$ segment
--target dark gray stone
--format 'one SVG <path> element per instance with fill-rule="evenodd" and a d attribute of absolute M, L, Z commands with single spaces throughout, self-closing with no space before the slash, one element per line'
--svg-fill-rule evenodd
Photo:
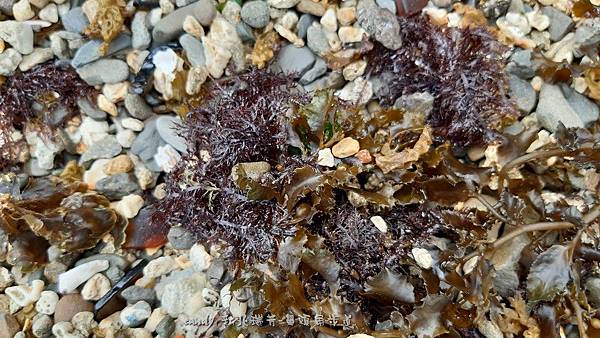
<path fill-rule="evenodd" d="M 241 18 L 245 23 L 254 28 L 262 28 L 266 26 L 270 21 L 269 5 L 264 1 L 259 0 L 244 2 L 240 14 Z"/>
<path fill-rule="evenodd" d="M 524 79 L 529 79 L 534 77 L 536 73 L 536 68 L 532 61 L 532 51 L 530 50 L 517 49 L 511 56 L 507 65 L 506 70 L 510 73 Z"/>
<path fill-rule="evenodd" d="M 121 296 L 130 304 L 134 304 L 140 301 L 144 301 L 151 305 L 156 301 L 156 293 L 153 289 L 141 287 L 136 285 L 131 285 L 133 286 L 128 287 L 121 292 Z"/>
<path fill-rule="evenodd" d="M 68 31 L 77 33 L 82 34 L 87 26 L 90 24 L 81 7 L 75 7 L 70 10 L 61 17 L 61 21 L 65 29 Z"/>
<path fill-rule="evenodd" d="M 91 40 L 82 45 L 76 52 L 70 64 L 75 68 L 78 68 L 106 56 L 110 56 L 124 49 L 131 47 L 132 43 L 132 40 L 130 35 L 122 33 L 116 39 L 111 42 L 105 56 L 100 51 L 100 49 L 103 42 L 100 40 Z"/>
<path fill-rule="evenodd" d="M 153 111 L 152 109 L 141 96 L 136 94 L 128 93 L 125 98 L 124 103 L 125 107 L 130 115 L 135 118 L 142 120 L 145 120 L 153 115 Z"/>
<path fill-rule="evenodd" d="M 321 25 L 317 23 L 313 23 L 308 27 L 306 35 L 306 45 L 315 53 L 322 56 L 330 52 L 331 50 L 328 40 L 323 29 Z"/>
<path fill-rule="evenodd" d="M 252 42 L 256 40 L 252 28 L 243 22 L 239 22 L 236 26 L 236 31 L 242 42 Z"/>
<path fill-rule="evenodd" d="M 307 35 L 307 31 L 308 29 L 316 20 L 315 16 L 314 16 L 310 14 L 302 14 L 300 17 L 296 26 L 297 28 L 297 34 L 300 38 L 305 39 Z"/>
<path fill-rule="evenodd" d="M 121 153 L 122 147 L 118 142 L 114 135 L 107 135 L 99 141 L 95 143 L 86 150 L 82 155 L 80 159 L 80 163 L 84 163 L 92 160 L 104 158 L 105 159 L 111 158 Z"/>
<path fill-rule="evenodd" d="M 509 78 L 509 95 L 512 100 L 514 100 L 519 110 L 525 113 L 530 113 L 534 109 L 537 102 L 537 94 L 529 82 L 522 79 L 512 74 Z"/>
<path fill-rule="evenodd" d="M 321 89 L 338 89 L 343 87 L 346 82 L 341 72 L 337 71 L 333 71 L 305 86 L 304 87 L 305 90 L 310 92 L 315 91 Z"/>
<path fill-rule="evenodd" d="M 199 0 L 199 1 L 187 6 L 178 9 L 164 17 L 153 27 L 152 36 L 155 43 L 164 43 L 176 39 L 183 31 L 182 23 L 187 16 L 190 15 L 194 16 L 202 26 L 209 26 L 212 22 L 217 12 L 212 0 Z"/>
<path fill-rule="evenodd" d="M 411 94 L 402 96 L 397 99 L 394 104 L 394 108 L 401 109 L 408 111 L 414 112 L 421 113 L 426 117 L 429 115 L 433 108 L 434 98 L 429 92 L 418 92 Z"/>
<path fill-rule="evenodd" d="M 182 227 L 172 227 L 169 231 L 167 237 L 173 248 L 180 250 L 186 250 L 191 248 L 197 241 L 196 237 L 193 233 L 186 229 Z"/>
<path fill-rule="evenodd" d="M 313 66 L 300 78 L 299 83 L 303 85 L 307 85 L 326 73 L 328 68 L 326 63 L 321 57 L 317 57 L 315 62 Z"/>
<path fill-rule="evenodd" d="M 132 145 L 131 150 L 134 154 L 139 156 L 144 162 L 153 160 L 153 158 L 157 151 L 157 148 L 163 144 L 164 144 L 157 130 L 156 126 L 156 122 L 157 118 L 151 118 L 146 120 L 144 129 L 137 136 L 135 140 Z"/>
<path fill-rule="evenodd" d="M 300 48 L 293 45 L 285 45 L 280 51 L 274 65 L 275 69 L 280 71 L 288 75 L 292 75 L 298 78 L 302 76 L 315 62 L 315 56 L 308 47 L 303 47 Z"/>
<path fill-rule="evenodd" d="M 581 22 L 577 28 L 575 33 L 577 45 L 584 48 L 598 45 L 600 42 L 600 18 L 594 18 L 592 19 L 585 19 Z"/>
<path fill-rule="evenodd" d="M 586 125 L 597 120 L 600 114 L 600 109 L 597 104 L 596 104 L 585 96 L 577 92 L 572 88 L 566 84 L 562 84 L 561 87 L 564 96 L 567 101 L 571 107 L 577 114 L 585 125 Z"/>
<path fill-rule="evenodd" d="M 193 36 L 187 33 L 182 35 L 179 39 L 179 41 L 184 50 L 188 60 L 192 66 L 203 66 L 206 62 L 204 52 L 204 48 L 202 42 Z"/>
<path fill-rule="evenodd" d="M 118 200 L 130 194 L 141 194 L 141 190 L 137 182 L 137 180 L 132 174 L 124 173 L 113 175 L 104 178 L 100 180 L 96 183 L 96 191 L 104 195 L 111 200 Z"/>
<path fill-rule="evenodd" d="M 121 82 L 127 79 L 129 75 L 129 66 L 123 61 L 115 59 L 101 59 L 76 69 L 79 76 L 90 85 L 94 85 L 111 84 Z"/>
<path fill-rule="evenodd" d="M 106 112 L 103 111 L 99 109 L 86 98 L 82 98 L 77 101 L 77 104 L 82 113 L 96 120 L 105 120 L 107 115 Z"/>
<path fill-rule="evenodd" d="M 186 139 L 180 136 L 180 131 L 176 128 L 181 124 L 181 120 L 173 116 L 162 116 L 157 119 L 156 123 L 156 127 L 159 134 L 163 141 L 169 144 L 179 151 L 183 153 L 187 153 L 187 143 Z"/>
<path fill-rule="evenodd" d="M 559 41 L 573 28 L 574 24 L 573 20 L 567 15 L 561 11 L 551 6 L 547 6 L 542 8 L 542 13 L 550 18 L 550 25 L 548 29 L 550 36 L 551 41 Z"/>

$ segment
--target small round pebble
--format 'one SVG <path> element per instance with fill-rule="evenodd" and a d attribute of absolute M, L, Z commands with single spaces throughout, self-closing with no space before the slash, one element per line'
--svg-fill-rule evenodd
<path fill-rule="evenodd" d="M 110 280 L 107 277 L 100 273 L 97 273 L 88 280 L 84 285 L 81 291 L 82 299 L 89 300 L 99 300 L 103 296 L 110 290 L 111 286 Z"/>
<path fill-rule="evenodd" d="M 152 310 L 150 305 L 144 301 L 140 301 L 135 304 L 127 307 L 121 311 L 120 315 L 120 319 L 124 326 L 131 327 L 135 327 L 141 325 L 145 320 L 149 318 Z"/>
<path fill-rule="evenodd" d="M 39 314 L 34 317 L 32 325 L 32 332 L 35 337 L 42 338 L 48 337 L 50 336 L 53 324 L 53 321 L 51 317 L 45 314 Z"/>
<path fill-rule="evenodd" d="M 36 312 L 43 314 L 50 315 L 54 314 L 59 298 L 58 294 L 52 291 L 45 290 L 47 291 L 42 291 L 39 299 L 36 304 Z"/>
<path fill-rule="evenodd" d="M 193 266 L 196 271 L 202 272 L 206 271 L 209 267 L 212 260 L 211 256 L 206 250 L 202 244 L 198 243 L 193 245 L 189 252 L 189 256 Z"/>
<path fill-rule="evenodd" d="M 269 7 L 266 2 L 259 0 L 254 1 L 246 2 L 242 7 L 240 14 L 243 21 L 250 26 L 254 28 L 263 28 L 268 24 L 270 20 Z"/>
<path fill-rule="evenodd" d="M 70 321 L 74 315 L 80 312 L 87 311 L 93 311 L 93 305 L 88 301 L 84 300 L 80 294 L 67 294 L 62 297 L 58 302 L 55 309 L 54 318 L 55 322 Z"/>

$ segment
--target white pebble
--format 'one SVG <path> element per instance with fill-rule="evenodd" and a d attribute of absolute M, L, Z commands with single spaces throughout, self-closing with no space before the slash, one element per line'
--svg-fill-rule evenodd
<path fill-rule="evenodd" d="M 133 131 L 129 129 L 125 129 L 118 132 L 117 131 L 116 138 L 118 143 L 124 148 L 130 148 L 135 140 L 136 136 L 134 132 Z"/>
<path fill-rule="evenodd" d="M 21 0 L 13 4 L 12 10 L 13 8 L 13 13 L 15 20 L 20 21 L 25 21 L 30 19 L 34 17 L 35 16 L 35 12 L 31 9 L 31 6 L 28 0 Z"/>
<path fill-rule="evenodd" d="M 121 125 L 125 128 L 138 132 L 143 130 L 144 126 L 143 122 L 137 119 L 133 118 L 123 118 L 125 119 L 121 120 Z"/>
<path fill-rule="evenodd" d="M 371 222 L 374 224 L 377 229 L 383 233 L 387 233 L 388 228 L 387 224 L 384 219 L 380 216 L 374 216 L 370 218 Z"/>
<path fill-rule="evenodd" d="M 109 268 L 109 260 L 95 260 L 80 265 L 59 275 L 58 280 L 58 291 L 63 294 L 69 293 L 75 290 L 80 285 L 89 280 L 92 276 Z"/>
<path fill-rule="evenodd" d="M 94 318 L 94 314 L 88 311 L 78 312 L 80 313 L 75 314 L 71 320 L 71 322 L 74 328 L 86 336 L 90 336 L 93 332 L 93 331 L 98 325 Z"/>
<path fill-rule="evenodd" d="M 219 295 L 216 291 L 209 288 L 204 288 L 202 291 L 202 296 L 205 302 L 210 305 L 216 305 L 219 299 Z"/>
<path fill-rule="evenodd" d="M 38 15 L 40 19 L 54 23 L 58 22 L 58 10 L 56 4 L 52 3 L 51 3 L 39 11 Z"/>
<path fill-rule="evenodd" d="M 10 286 L 14 283 L 14 278 L 10 271 L 6 268 L 4 267 L 0 267 L 0 290 L 2 290 Z"/>
<path fill-rule="evenodd" d="M 327 148 L 319 150 L 318 155 L 317 164 L 323 166 L 330 167 L 334 167 L 335 165 L 335 161 L 334 157 L 330 148 Z"/>
<path fill-rule="evenodd" d="M 42 291 L 39 299 L 36 304 L 36 311 L 43 314 L 50 315 L 54 314 L 55 309 L 57 304 L 59 300 L 59 296 L 55 292 L 46 290 L 47 291 Z"/>
<path fill-rule="evenodd" d="M 327 31 L 332 32 L 336 32 L 337 30 L 337 20 L 335 7 L 329 7 L 325 12 L 322 17 L 321 16 L 320 22 L 323 28 Z"/>
<path fill-rule="evenodd" d="M 33 280 L 30 286 L 24 285 L 13 286 L 6 288 L 5 293 L 13 302 L 22 307 L 32 304 L 37 301 L 40 297 L 44 287 L 44 282 L 41 280 Z"/>
<path fill-rule="evenodd" d="M 126 218 L 130 219 L 135 217 L 144 204 L 144 199 L 140 196 L 135 194 L 131 194 L 124 197 L 119 201 L 111 205 L 117 212 Z"/>
<path fill-rule="evenodd" d="M 157 165 L 166 173 L 170 172 L 174 168 L 181 158 L 181 156 L 171 145 L 165 144 L 164 146 L 160 146 L 157 148 L 157 152 L 154 156 L 154 159 Z"/>
<path fill-rule="evenodd" d="M 202 272 L 206 271 L 209 267 L 211 263 L 212 259 L 211 255 L 207 252 L 202 244 L 196 242 L 190 249 L 189 254 L 190 260 L 193 266 L 196 271 Z"/>
<path fill-rule="evenodd" d="M 120 319 L 124 326 L 131 327 L 135 327 L 141 325 L 144 321 L 150 317 L 152 310 L 150 306 L 147 302 L 143 301 L 139 301 L 135 304 L 127 307 L 122 310 L 120 314 Z"/>
<path fill-rule="evenodd" d="M 411 252 L 415 260 L 420 267 L 424 269 L 430 269 L 433 265 L 433 259 L 428 250 L 421 248 L 413 248 Z"/>
<path fill-rule="evenodd" d="M 103 296 L 110 290 L 111 286 L 110 280 L 107 277 L 100 273 L 97 273 L 88 280 L 83 287 L 81 293 L 83 299 L 88 300 L 99 300 Z"/>
<path fill-rule="evenodd" d="M 170 256 L 162 256 L 164 257 L 159 257 L 149 262 L 143 270 L 145 277 L 153 278 L 157 278 L 170 272 L 176 269 L 177 265 L 174 259 Z"/>

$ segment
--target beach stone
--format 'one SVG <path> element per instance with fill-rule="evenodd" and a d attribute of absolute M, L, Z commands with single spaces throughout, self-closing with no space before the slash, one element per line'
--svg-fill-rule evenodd
<path fill-rule="evenodd" d="M 136 285 L 131 285 L 133 286 L 128 287 L 121 292 L 121 297 L 123 297 L 129 304 L 133 304 L 142 301 L 152 305 L 156 300 L 156 293 L 153 289 L 141 287 Z"/>
<path fill-rule="evenodd" d="M 96 191 L 102 194 L 111 200 L 117 200 L 121 199 L 126 196 L 132 194 L 141 194 L 141 190 L 134 175 L 130 173 L 121 173 L 119 174 L 113 175 L 100 179 L 96 184 Z"/>
<path fill-rule="evenodd" d="M 574 24 L 573 20 L 569 16 L 558 9 L 550 6 L 542 7 L 542 13 L 550 18 L 550 25 L 548 29 L 550 36 L 551 41 L 559 41 L 573 28 Z"/>
<path fill-rule="evenodd" d="M 14 278 L 10 271 L 6 268 L 4 267 L 0 267 L 0 290 L 4 290 L 6 288 L 10 286 L 14 283 Z"/>
<path fill-rule="evenodd" d="M 594 277 L 588 279 L 585 284 L 585 288 L 588 294 L 589 299 L 592 304 L 596 307 L 600 307 L 600 278 Z"/>
<path fill-rule="evenodd" d="M 33 52 L 27 55 L 23 56 L 21 63 L 19 65 L 19 69 L 22 71 L 27 71 L 37 65 L 45 62 L 52 59 L 54 57 L 54 53 L 52 52 L 51 48 L 34 48 Z"/>
<path fill-rule="evenodd" d="M 31 329 L 32 333 L 35 337 L 41 338 L 50 337 L 51 333 L 53 322 L 52 318 L 46 314 L 39 314 L 34 317 Z"/>
<path fill-rule="evenodd" d="M 285 9 L 293 7 L 297 4 L 298 4 L 299 0 L 267 0 L 268 5 L 269 5 L 274 8 L 283 9 Z"/>
<path fill-rule="evenodd" d="M 149 318 L 152 310 L 150 306 L 147 302 L 143 301 L 139 301 L 133 305 L 128 306 L 121 311 L 120 316 L 121 321 L 124 326 L 131 327 L 136 327 L 141 325 L 145 320 Z"/>
<path fill-rule="evenodd" d="M 93 160 L 104 158 L 111 158 L 119 154 L 122 150 L 121 146 L 114 135 L 105 135 L 101 140 L 90 147 L 83 153 L 80 159 L 80 163 L 84 163 L 88 161 Z"/>
<path fill-rule="evenodd" d="M 292 45 L 285 45 L 280 51 L 275 62 L 276 62 L 276 68 L 285 74 L 289 75 L 293 75 L 296 77 L 301 77 L 315 62 L 315 57 L 308 47 L 303 47 L 299 48 Z"/>
<path fill-rule="evenodd" d="M 193 67 L 205 65 L 206 61 L 204 54 L 204 48 L 200 40 L 191 35 L 186 33 L 182 35 L 179 39 L 179 41 L 185 52 L 188 60 Z"/>
<path fill-rule="evenodd" d="M 374 0 L 359 0 L 357 7 L 357 19 L 358 23 L 368 34 L 387 48 L 390 49 L 395 50 L 401 47 L 402 43 L 400 32 L 400 26 L 396 16 L 389 11 L 381 8 L 376 4 Z"/>
<path fill-rule="evenodd" d="M 209 268 L 212 261 L 212 257 L 206 250 L 202 244 L 196 242 L 191 248 L 189 253 L 189 257 L 193 267 L 196 271 L 203 272 Z"/>
<path fill-rule="evenodd" d="M 128 117 L 129 118 L 125 118 L 120 121 L 122 126 L 124 128 L 139 132 L 139 131 L 143 130 L 144 126 L 144 123 L 140 120 Z"/>
<path fill-rule="evenodd" d="M 132 38 L 132 46 L 134 49 L 143 50 L 148 48 L 151 42 L 152 37 L 146 23 L 147 12 L 143 11 L 139 11 L 135 13 L 131 24 Z"/>
<path fill-rule="evenodd" d="M 176 10 L 162 18 L 154 27 L 152 34 L 153 40 L 158 43 L 163 43 L 174 39 L 180 35 L 183 31 L 183 22 L 188 15 L 192 15 L 199 23 L 205 26 L 209 26 L 212 22 L 216 14 L 216 9 L 211 0 L 200 0 L 194 3 Z"/>
<path fill-rule="evenodd" d="M 84 114 L 96 120 L 105 120 L 107 116 L 106 112 L 103 111 L 97 108 L 89 99 L 85 98 L 80 98 L 77 102 L 78 107 L 81 111 Z"/>
<path fill-rule="evenodd" d="M 100 50 L 103 43 L 103 40 L 90 40 L 78 48 L 70 64 L 75 68 L 79 68 L 85 65 L 100 59 L 106 56 L 110 56 L 120 51 L 128 48 L 132 46 L 132 37 L 128 34 L 122 33 L 110 43 L 106 54 L 102 54 Z"/>
<path fill-rule="evenodd" d="M 58 291 L 63 294 L 72 292 L 80 285 L 84 283 L 97 273 L 108 269 L 110 263 L 106 260 L 95 260 L 75 267 L 59 275 L 58 280 Z"/>
<path fill-rule="evenodd" d="M 599 119 L 600 111 L 599 106 L 585 96 L 577 92 L 571 87 L 565 84 L 561 84 L 560 86 L 564 96 L 570 106 L 576 113 L 580 118 L 582 122 L 586 125 Z"/>
<path fill-rule="evenodd" d="M 122 154 L 112 159 L 105 165 L 104 170 L 105 174 L 111 175 L 121 173 L 126 173 L 132 170 L 134 166 L 133 162 L 129 156 L 125 154 Z"/>
<path fill-rule="evenodd" d="M 314 21 L 311 25 L 307 30 L 306 37 L 306 43 L 309 49 L 318 55 L 323 56 L 331 51 L 331 47 L 329 41 L 325 32 L 321 26 L 318 22 Z"/>
<path fill-rule="evenodd" d="M 135 155 L 139 156 L 142 161 L 154 160 L 152 159 L 156 153 L 159 146 L 164 143 L 157 130 L 156 123 L 157 118 L 152 118 L 145 121 L 145 127 L 143 131 L 138 134 L 135 140 L 131 146 L 131 150 Z"/>
<path fill-rule="evenodd" d="M 169 273 L 174 270 L 178 267 L 174 259 L 170 256 L 163 256 L 152 260 L 145 266 L 143 270 L 144 272 L 144 276 L 150 278 L 157 278 L 164 275 Z"/>
<path fill-rule="evenodd" d="M 0 313 L 0 337 L 5 338 L 12 338 L 16 333 L 20 331 L 20 326 L 16 318 L 11 315 L 7 313 Z"/>
<path fill-rule="evenodd" d="M 162 294 L 160 298 L 162 306 L 171 317 L 176 317 L 185 312 L 187 308 L 194 299 L 193 295 L 200 293 L 203 288 L 207 286 L 207 282 L 205 274 L 201 273 L 194 273 L 186 277 L 179 278 L 165 285 Z"/>
<path fill-rule="evenodd" d="M 360 150 L 360 146 L 358 141 L 350 137 L 346 137 L 334 145 L 331 150 L 334 156 L 338 158 L 345 158 L 351 156 L 355 154 Z"/>
<path fill-rule="evenodd" d="M 124 148 L 130 148 L 135 140 L 136 135 L 134 131 L 127 129 L 123 129 L 125 130 L 118 131 L 116 135 L 117 140 L 120 145 Z"/>
<path fill-rule="evenodd" d="M 30 54 L 33 50 L 33 44 L 34 40 L 33 31 L 30 25 L 24 23 L 11 20 L 4 21 L 0 21 L 0 39 L 11 45 L 15 50 L 21 54 Z"/>
<path fill-rule="evenodd" d="M 57 6 L 53 3 L 51 3 L 46 6 L 38 12 L 38 17 L 42 20 L 48 21 L 52 23 L 57 23 L 59 19 Z"/>
<path fill-rule="evenodd" d="M 171 227 L 168 233 L 167 237 L 174 249 L 182 250 L 186 250 L 191 248 L 195 244 L 197 240 L 193 233 L 186 229 L 182 227 Z"/>
<path fill-rule="evenodd" d="M 187 15 L 183 23 L 183 30 L 187 33 L 199 39 L 205 35 L 205 33 L 204 29 L 200 23 L 191 15 Z"/>
<path fill-rule="evenodd" d="M 176 326 L 175 322 L 173 318 L 167 315 L 161 320 L 157 326 L 155 331 L 159 337 L 163 338 L 164 337 L 171 337 L 173 333 L 175 330 Z"/>
<path fill-rule="evenodd" d="M 81 7 L 74 7 L 66 13 L 61 16 L 61 21 L 64 27 L 67 31 L 82 34 L 87 26 L 89 26 L 90 22 L 83 11 Z"/>
<path fill-rule="evenodd" d="M 36 303 L 35 307 L 37 312 L 43 314 L 50 315 L 54 314 L 57 304 L 59 300 L 59 296 L 53 291 L 46 290 L 41 292 L 40 297 Z"/>
<path fill-rule="evenodd" d="M 20 0 L 13 5 L 13 14 L 14 18 L 18 21 L 25 21 L 30 19 L 34 17 L 35 13 L 32 9 L 29 0 Z"/>
<path fill-rule="evenodd" d="M 54 320 L 56 323 L 61 322 L 70 322 L 71 320 L 77 313 L 86 311 L 93 312 L 93 304 L 90 302 L 83 299 L 81 295 L 76 293 L 65 295 L 58 301 L 54 315 Z"/>
<path fill-rule="evenodd" d="M 106 83 L 111 84 L 125 81 L 129 75 L 129 69 L 127 64 L 123 61 L 115 59 L 101 59 L 83 66 L 77 69 L 77 72 L 84 81 L 90 85 L 101 85 Z"/>
<path fill-rule="evenodd" d="M 40 297 L 44 287 L 44 281 L 35 279 L 37 280 L 30 281 L 30 285 L 21 285 L 13 286 L 6 288 L 4 292 L 10 299 L 14 303 L 21 307 L 25 307 L 36 302 Z"/>
<path fill-rule="evenodd" d="M 244 48 L 241 40 L 237 34 L 235 26 L 225 19 L 217 16 L 211 25 L 209 33 L 204 37 L 202 37 L 202 42 L 205 50 L 206 66 L 209 73 L 215 78 L 220 78 L 223 74 L 227 65 L 231 58 L 235 71 L 241 71 L 245 66 Z"/>
<path fill-rule="evenodd" d="M 87 311 L 77 313 L 72 319 L 71 322 L 74 328 L 85 336 L 90 336 L 98 325 L 94 318 L 94 313 Z"/>
<path fill-rule="evenodd" d="M 111 205 L 115 210 L 124 217 L 128 219 L 134 218 L 137 215 L 144 204 L 144 200 L 141 196 L 134 194 L 124 196 L 121 200 Z"/>
<path fill-rule="evenodd" d="M 327 65 L 323 58 L 317 57 L 315 62 L 311 68 L 306 72 L 302 76 L 299 81 L 299 84 L 306 85 L 312 82 L 327 72 Z"/>
<path fill-rule="evenodd" d="M 380 7 L 389 11 L 393 14 L 396 14 L 396 6 L 395 1 L 391 0 L 376 0 L 376 4 Z"/>
<path fill-rule="evenodd" d="M 328 73 L 322 77 L 309 84 L 304 86 L 304 89 L 309 92 L 313 92 L 317 90 L 324 89 L 336 89 L 340 88 L 344 86 L 345 82 L 344 78 L 341 72 L 337 71 L 333 71 Z"/>
<path fill-rule="evenodd" d="M 179 131 L 175 129 L 178 125 L 182 123 L 181 119 L 177 118 L 173 116 L 162 116 L 157 119 L 156 124 L 156 129 L 161 138 L 167 143 L 177 150 L 183 153 L 187 153 L 187 141 L 181 136 Z"/>
<path fill-rule="evenodd" d="M 23 59 L 20 53 L 13 48 L 9 48 L 0 53 L 0 75 L 4 76 L 8 76 L 12 75 L 19 65 Z"/>
<path fill-rule="evenodd" d="M 511 75 L 509 78 L 509 87 L 510 91 L 509 94 L 510 98 L 515 101 L 519 110 L 526 113 L 530 113 L 534 109 L 537 102 L 537 94 L 529 82 L 521 79 L 515 75 Z"/>
<path fill-rule="evenodd" d="M 128 93 L 125 98 L 124 103 L 125 107 L 130 115 L 135 118 L 142 120 L 144 120 L 152 116 L 153 114 L 152 108 L 147 104 L 143 97 L 136 94 Z"/>
<path fill-rule="evenodd" d="M 535 70 L 534 65 L 532 59 L 532 51 L 528 49 L 517 49 L 511 56 L 508 64 L 506 68 L 507 71 L 524 79 L 529 79 L 535 76 L 536 68 Z"/>
<path fill-rule="evenodd" d="M 270 21 L 269 7 L 267 3 L 263 1 L 259 0 L 244 2 L 241 11 L 241 18 L 245 23 L 254 28 L 262 28 L 266 26 Z"/>
<path fill-rule="evenodd" d="M 312 23 L 316 21 L 316 17 L 310 14 L 302 14 L 299 19 L 296 25 L 296 30 L 297 34 L 301 39 L 305 39 L 307 36 L 307 32 L 308 28 L 312 25 Z"/>
<path fill-rule="evenodd" d="M 320 17 L 324 14 L 326 9 L 321 2 L 315 2 L 311 0 L 301 0 L 298 4 L 296 8 L 299 12 L 309 14 L 311 14 L 315 16 Z"/>
<path fill-rule="evenodd" d="M 88 280 L 84 285 L 81 291 L 82 299 L 97 301 L 109 291 L 111 287 L 111 283 L 107 277 L 100 273 L 97 273 Z"/>
<path fill-rule="evenodd" d="M 584 124 L 580 117 L 570 105 L 564 96 L 559 86 L 548 84 L 546 83 L 542 85 L 539 95 L 539 99 L 536 111 L 536 115 L 541 125 L 548 130 L 552 132 L 556 130 L 559 121 L 563 123 L 568 128 L 574 127 L 577 128 L 583 128 Z"/>

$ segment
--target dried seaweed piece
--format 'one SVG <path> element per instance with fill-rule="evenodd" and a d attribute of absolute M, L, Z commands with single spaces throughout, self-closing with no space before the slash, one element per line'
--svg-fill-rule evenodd
<path fill-rule="evenodd" d="M 400 18 L 403 47 L 395 51 L 388 50 L 379 44 L 367 55 L 371 76 L 378 76 L 383 83 L 385 90 L 375 93 L 383 103 L 390 106 L 402 95 L 426 91 L 434 96 L 433 110 L 426 120 L 433 129 L 433 133 L 437 140 L 447 140 L 458 146 L 484 143 L 494 138 L 495 130 L 508 120 L 514 119 L 519 114 L 506 96 L 507 81 L 504 72 L 503 46 L 488 32 L 481 28 L 473 29 L 442 28 L 432 24 L 423 15 L 409 18 Z"/>
<path fill-rule="evenodd" d="M 532 265 L 527 279 L 528 301 L 552 301 L 557 295 L 565 290 L 568 282 L 571 280 L 571 271 L 567 255 L 568 247 L 559 245 L 554 245 L 538 256 Z"/>

